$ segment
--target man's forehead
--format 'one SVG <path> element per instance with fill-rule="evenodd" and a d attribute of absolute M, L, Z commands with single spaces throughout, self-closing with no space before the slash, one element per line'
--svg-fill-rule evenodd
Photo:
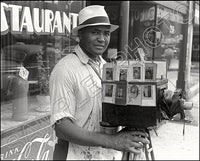
<path fill-rule="evenodd" d="M 82 29 L 85 30 L 83 29 L 87 30 L 101 30 L 110 31 L 110 28 L 112 28 L 108 25 L 98 25 L 96 26 L 89 26 Z"/>

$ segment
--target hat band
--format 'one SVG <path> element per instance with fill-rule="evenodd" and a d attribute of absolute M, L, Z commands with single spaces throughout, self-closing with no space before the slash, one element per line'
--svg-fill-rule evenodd
<path fill-rule="evenodd" d="M 103 16 L 97 16 L 99 17 L 94 17 L 87 20 L 80 24 L 78 25 L 85 25 L 99 23 L 106 23 L 110 24 L 110 22 L 108 18 Z"/>

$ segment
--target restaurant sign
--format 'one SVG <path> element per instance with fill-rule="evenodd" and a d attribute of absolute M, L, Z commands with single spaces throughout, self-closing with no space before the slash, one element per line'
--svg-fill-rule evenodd
<path fill-rule="evenodd" d="M 70 32 L 72 28 L 76 27 L 77 25 L 77 20 L 78 14 L 76 13 L 69 13 L 67 16 L 66 12 L 62 11 L 53 11 L 49 9 L 33 8 L 27 6 L 23 6 L 14 4 L 9 4 L 2 2 L 1 3 L 1 35 L 5 35 L 6 34 L 10 31 L 12 33 L 16 34 L 20 34 L 24 29 L 28 34 L 32 34 L 34 33 L 39 35 L 52 34 L 56 32 L 60 35 L 65 35 L 65 34 Z"/>

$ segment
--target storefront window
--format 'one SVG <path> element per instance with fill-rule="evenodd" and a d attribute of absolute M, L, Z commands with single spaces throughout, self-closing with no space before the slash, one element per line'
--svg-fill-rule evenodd
<path fill-rule="evenodd" d="M 148 60 L 152 60 L 153 56 L 153 50 L 154 44 L 155 34 L 153 30 L 155 25 L 155 7 L 154 5 L 142 4 L 132 4 L 130 8 L 129 31 L 129 40 L 128 53 L 135 59 L 137 56 L 137 50 L 138 48 L 142 48 L 143 49 L 145 54 L 145 58 Z"/>
<path fill-rule="evenodd" d="M 76 44 L 74 40 L 70 38 L 70 30 L 77 25 L 77 16 L 82 6 L 82 1 L 73 2 L 71 1 L 5 1 L 1 3 L 1 132 L 8 132 L 18 127 L 24 128 L 27 123 L 45 116 L 49 116 L 50 112 L 49 84 L 49 76 L 55 65 L 60 59 L 73 49 Z M 40 96 L 47 96 L 47 100 L 43 97 L 40 103 Z M 3 151 L 1 155 L 5 160 L 4 149 L 2 149 Z M 16 134 L 11 132 L 12 136 Z M 9 136 L 5 133 L 5 137 Z"/>
<path fill-rule="evenodd" d="M 183 15 L 177 12 L 158 5 L 157 8 L 157 27 L 159 28 L 161 36 L 161 40 L 159 45 L 155 48 L 154 53 L 154 59 L 157 60 L 166 60 L 167 64 L 167 69 L 170 70 L 178 70 L 179 66 L 179 63 L 180 49 L 183 38 L 182 29 L 183 19 Z"/>

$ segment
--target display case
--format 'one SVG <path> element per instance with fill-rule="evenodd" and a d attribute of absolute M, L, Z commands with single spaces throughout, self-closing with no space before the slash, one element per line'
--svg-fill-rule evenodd
<path fill-rule="evenodd" d="M 151 87 L 155 86 L 155 91 L 154 91 L 156 96 L 156 100 L 151 100 L 149 104 L 149 100 L 142 104 L 142 100 L 145 98 L 141 99 L 143 93 L 138 96 L 140 96 L 139 100 L 134 100 L 136 101 L 131 104 L 130 104 L 129 100 L 127 105 L 123 105 L 104 102 L 102 104 L 102 121 L 107 123 L 108 125 L 113 126 L 126 126 L 138 128 L 144 128 L 155 127 L 159 121 L 160 117 L 160 111 L 158 103 L 160 96 L 159 98 L 160 91 L 168 88 L 168 79 L 158 80 L 150 83 Z M 148 83 L 142 82 L 137 82 L 137 85 L 143 86 L 146 85 L 144 84 L 149 85 L 149 81 Z M 130 86 L 131 84 L 127 85 Z M 133 82 L 132 85 L 134 84 Z"/>

